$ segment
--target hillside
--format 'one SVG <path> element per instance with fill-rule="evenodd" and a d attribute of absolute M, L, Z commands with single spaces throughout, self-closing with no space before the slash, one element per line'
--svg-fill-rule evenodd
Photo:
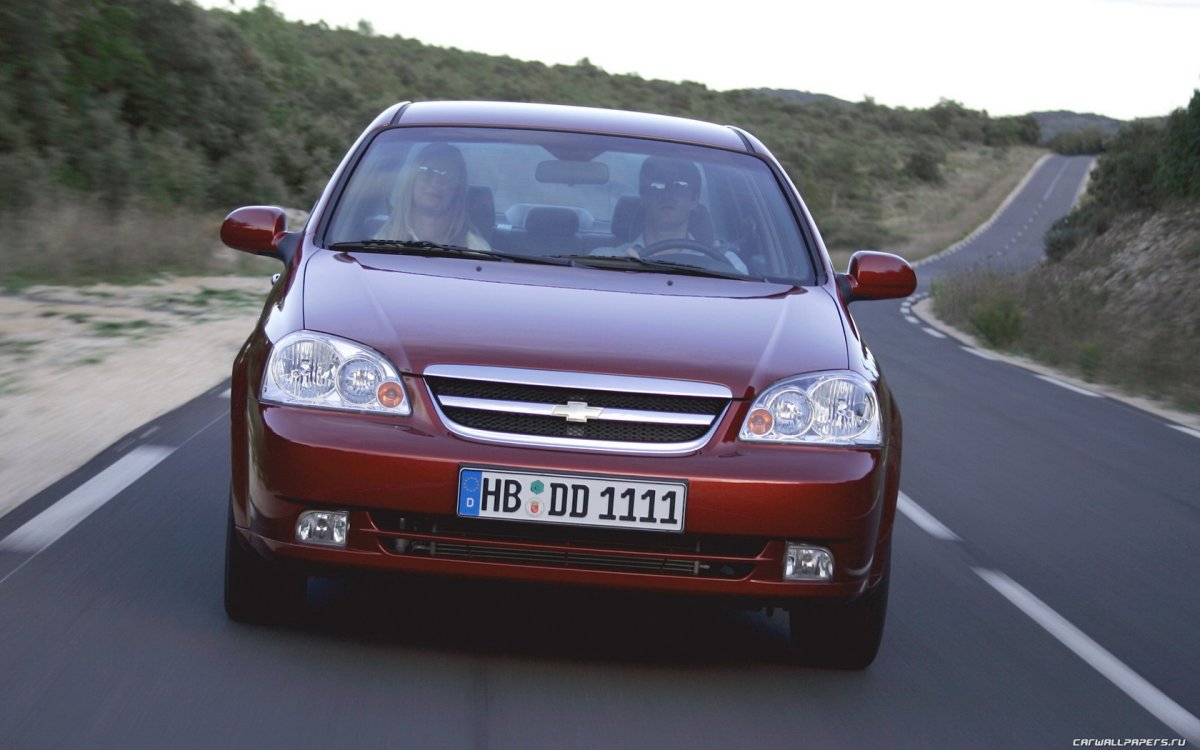
<path fill-rule="evenodd" d="M 825 94 L 807 92 L 788 89 L 759 88 L 751 89 L 752 93 L 777 97 L 783 100 L 800 104 L 808 104 L 817 102 L 837 104 L 850 107 L 855 106 L 852 102 Z"/>
<path fill-rule="evenodd" d="M 657 112 L 743 126 L 767 142 L 798 185 L 833 249 L 910 245 L 913 238 L 886 219 L 884 205 L 904 203 L 905 196 L 940 189 L 961 169 L 990 156 L 1004 162 L 1011 147 L 1037 143 L 1038 129 L 1032 118 L 993 118 L 948 101 L 928 110 L 889 109 L 869 101 L 857 104 L 823 100 L 800 103 L 751 91 L 716 92 L 696 83 L 672 83 L 606 73 L 587 61 L 553 66 L 426 45 L 417 40 L 286 21 L 266 3 L 244 11 L 206 10 L 171 0 L 58 1 L 14 0 L 3 5 L 0 27 L 0 191 L 7 197 L 2 211 L 10 237 L 0 258 L 7 284 L 80 277 L 98 279 L 180 268 L 195 272 L 194 238 L 212 234 L 212 217 L 249 202 L 308 207 L 359 130 L 386 106 L 404 99 L 493 99 L 552 102 Z M 122 236 L 153 235 L 155 256 L 139 261 L 132 249 L 90 229 L 97 220 L 125 225 Z M 93 238 L 54 258 L 44 254 L 81 237 Z"/>
<path fill-rule="evenodd" d="M 1200 299 L 1195 290 L 1200 289 L 1200 89 L 1185 108 L 1178 109 L 1162 122 L 1140 121 L 1121 129 L 1099 159 L 1084 203 L 1053 226 L 1046 236 L 1046 263 L 1019 275 L 969 274 L 945 280 L 933 290 L 938 314 L 960 327 L 973 329 L 993 346 L 1025 354 L 1052 365 L 1070 369 L 1088 379 L 1115 384 L 1136 392 L 1162 398 L 1191 411 L 1200 411 Z"/>
<path fill-rule="evenodd" d="M 1125 123 L 1120 120 L 1100 115 L 1062 111 L 1046 111 L 1044 112 L 1034 112 L 1030 114 L 1038 123 L 1041 134 L 1041 143 L 1050 143 L 1059 135 L 1065 133 L 1081 133 L 1093 131 L 1104 136 L 1114 136 Z"/>

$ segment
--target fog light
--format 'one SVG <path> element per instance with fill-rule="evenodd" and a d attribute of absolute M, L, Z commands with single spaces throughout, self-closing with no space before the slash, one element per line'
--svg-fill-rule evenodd
<path fill-rule="evenodd" d="M 792 543 L 788 543 L 785 560 L 784 580 L 831 580 L 833 573 L 833 556 L 829 550 L 819 547 Z"/>
<path fill-rule="evenodd" d="M 348 514 L 344 512 L 320 511 L 304 511 L 299 517 L 296 527 L 296 541 L 311 544 L 345 547 L 348 522 Z"/>

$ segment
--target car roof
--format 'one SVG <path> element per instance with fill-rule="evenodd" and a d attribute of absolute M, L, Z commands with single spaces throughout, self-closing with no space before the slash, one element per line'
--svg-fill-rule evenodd
<path fill-rule="evenodd" d="M 701 121 L 664 115 L 587 107 L 530 103 L 467 101 L 426 101 L 412 103 L 398 111 L 393 124 L 410 125 L 477 126 L 547 129 L 669 140 L 739 151 L 751 151 L 750 142 L 734 128 Z"/>

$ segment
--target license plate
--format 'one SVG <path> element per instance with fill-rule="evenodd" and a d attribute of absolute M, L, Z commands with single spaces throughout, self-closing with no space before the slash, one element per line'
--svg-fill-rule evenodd
<path fill-rule="evenodd" d="M 602 527 L 682 532 L 687 486 L 681 482 L 636 480 L 617 478 L 524 472 L 494 469 L 462 468 L 459 475 L 458 516 Z"/>

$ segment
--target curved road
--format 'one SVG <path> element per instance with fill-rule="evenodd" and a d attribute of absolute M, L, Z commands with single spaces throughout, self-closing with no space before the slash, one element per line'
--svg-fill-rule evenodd
<path fill-rule="evenodd" d="M 891 604 L 883 648 L 873 668 L 859 674 L 788 667 L 775 659 L 786 638 L 786 617 L 618 597 L 419 583 L 318 581 L 311 588 L 308 619 L 289 629 L 247 627 L 228 622 L 221 607 L 221 574 L 228 464 L 228 403 L 220 387 L 134 433 L 0 521 L 0 748 L 122 747 L 621 748 L 855 747 L 1073 747 L 1077 740 L 1200 739 L 1200 436 L 1109 399 L 1075 391 L 974 353 L 906 318 L 908 303 L 858 303 L 854 310 L 904 407 L 906 431 L 903 516 L 898 520 Z M 1087 159 L 1048 158 L 991 226 L 953 252 L 920 267 L 924 283 L 949 269 L 981 263 L 1028 264 L 1040 256 L 1042 232 L 1070 206 L 1088 167 Z"/>

